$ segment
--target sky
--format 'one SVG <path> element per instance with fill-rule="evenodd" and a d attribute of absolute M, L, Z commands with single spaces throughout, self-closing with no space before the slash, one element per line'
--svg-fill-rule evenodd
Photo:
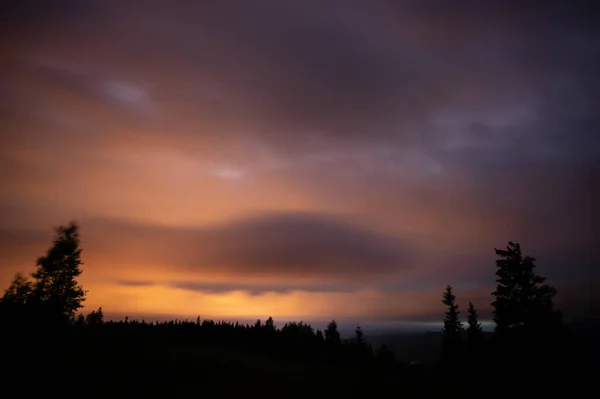
<path fill-rule="evenodd" d="M 568 320 L 600 316 L 598 227 L 599 223 L 600 134 L 600 37 L 593 1 L 397 1 L 385 0 L 221 1 L 9 0 L 3 4 L 0 61 L 0 286 L 7 287 L 16 271 L 30 272 L 52 242 L 53 227 L 75 219 L 80 225 L 84 265 L 80 281 L 89 292 L 84 311 L 100 307 L 113 317 L 251 319 L 302 320 L 331 319 L 378 323 L 442 323 L 444 309 L 440 298 L 447 283 L 453 286 L 463 313 L 471 300 L 488 321 L 496 270 L 494 250 L 514 241 L 537 260 L 537 272 L 559 291 L 555 301 Z"/>

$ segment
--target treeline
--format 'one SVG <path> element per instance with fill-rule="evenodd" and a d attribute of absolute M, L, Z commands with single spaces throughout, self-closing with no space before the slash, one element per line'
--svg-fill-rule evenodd
<path fill-rule="evenodd" d="M 393 353 L 385 345 L 374 350 L 365 339 L 361 328 L 357 325 L 353 339 L 342 339 L 335 321 L 331 321 L 323 332 L 303 322 L 290 322 L 278 328 L 272 318 L 251 325 L 210 320 L 149 322 L 135 320 L 105 321 L 101 308 L 86 315 L 77 313 L 85 299 L 86 292 L 77 281 L 82 265 L 78 224 L 73 223 L 58 227 L 52 245 L 45 255 L 39 258 L 31 281 L 19 273 L 0 299 L 0 340 L 10 351 L 32 346 L 57 349 L 79 347 L 97 351 L 107 347 L 137 348 L 142 349 L 159 344 L 234 348 L 277 356 L 354 367 L 372 366 L 392 370 L 409 368 L 395 361 Z M 497 288 L 492 294 L 496 328 L 491 338 L 485 339 L 474 303 L 469 303 L 466 330 L 463 325 L 452 286 L 447 287 L 441 300 L 447 308 L 445 315 L 439 369 L 443 373 L 463 372 L 480 373 L 514 372 L 533 368 L 549 372 L 573 361 L 572 342 L 562 324 L 560 312 L 555 309 L 553 299 L 557 290 L 544 283 L 545 279 L 534 272 L 535 259 L 522 254 L 520 246 L 511 242 L 506 249 L 497 250 Z"/>
<path fill-rule="evenodd" d="M 359 366 L 375 365 L 386 368 L 399 367 L 388 348 L 383 346 L 374 351 L 364 338 L 361 327 L 357 325 L 354 338 L 342 340 L 336 322 L 332 320 L 323 332 L 303 322 L 287 322 L 279 329 L 271 317 L 264 322 L 258 320 L 253 324 L 245 324 L 211 320 L 198 318 L 194 321 L 184 320 L 176 320 L 165 322 L 148 322 L 141 320 L 104 321 L 101 308 L 85 316 L 80 315 L 72 326 L 73 338 L 82 342 L 101 341 L 107 345 L 124 345 L 128 347 L 150 346 L 156 343 L 184 345 L 188 347 L 203 346 L 238 349 L 244 352 L 253 352 L 300 360 Z"/>

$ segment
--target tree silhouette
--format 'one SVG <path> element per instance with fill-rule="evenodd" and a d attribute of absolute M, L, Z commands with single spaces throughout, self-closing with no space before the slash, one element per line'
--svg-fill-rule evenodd
<path fill-rule="evenodd" d="M 492 294 L 496 298 L 492 305 L 494 309 L 494 320 L 496 324 L 496 329 L 499 333 L 503 333 L 510 329 L 521 327 L 527 328 L 543 326 L 560 320 L 560 314 L 554 310 L 553 299 L 556 293 L 555 289 L 547 284 L 543 284 L 546 278 L 534 273 L 535 263 L 535 258 L 528 256 L 523 256 L 520 245 L 509 241 L 506 250 L 495 249 L 496 254 L 501 258 L 495 261 L 498 268 L 496 273 L 498 277 L 496 281 L 498 284 L 496 289 Z"/>
<path fill-rule="evenodd" d="M 354 342 L 359 345 L 363 345 L 365 344 L 364 335 L 362 331 L 362 329 L 358 323 L 355 329 L 355 337 Z"/>
<path fill-rule="evenodd" d="M 342 342 L 336 321 L 332 320 L 327 326 L 324 332 L 325 340 L 325 345 L 329 361 L 336 363 L 342 362 Z"/>
<path fill-rule="evenodd" d="M 368 344 L 364 337 L 364 334 L 360 325 L 358 323 L 355 329 L 355 335 L 354 339 L 350 342 L 352 351 L 352 355 L 355 362 L 360 366 L 366 366 L 367 362 L 373 355 L 372 348 Z"/>
<path fill-rule="evenodd" d="M 443 332 L 447 334 L 453 334 L 462 331 L 462 324 L 459 319 L 459 313 L 458 309 L 459 307 L 455 302 L 455 296 L 453 293 L 453 288 L 449 285 L 448 285 L 443 295 L 442 303 L 448 306 L 448 310 L 445 314 L 444 325 Z"/>
<path fill-rule="evenodd" d="M 63 316 L 69 319 L 73 317 L 76 310 L 82 307 L 82 303 L 85 299 L 85 292 L 76 279 L 82 272 L 81 267 L 82 263 L 79 233 L 79 227 L 74 221 L 67 225 L 57 227 L 52 247 L 48 250 L 45 256 L 40 257 L 37 261 L 37 269 L 32 275 L 36 281 L 33 288 L 33 292 L 36 300 L 46 305 L 54 314 Z"/>
<path fill-rule="evenodd" d="M 18 305 L 23 305 L 31 298 L 33 283 L 27 279 L 22 273 L 17 273 L 15 276 L 13 281 L 0 300 L 0 302 L 7 304 Z"/>
<path fill-rule="evenodd" d="M 341 344 L 341 339 L 337 324 L 333 319 L 327 326 L 326 330 L 325 331 L 325 340 L 327 344 L 332 345 L 337 345 Z"/>
<path fill-rule="evenodd" d="M 0 300 L 0 340 L 7 342 L 16 343 L 28 339 L 24 336 L 32 331 L 38 326 L 32 324 L 35 320 L 31 312 L 32 304 L 32 282 L 28 281 L 21 273 L 17 273 L 13 281 Z"/>
<path fill-rule="evenodd" d="M 266 321 L 264 326 L 267 332 L 273 332 L 276 330 L 273 318 L 271 317 L 269 317 Z"/>
<path fill-rule="evenodd" d="M 324 337 L 323 332 L 319 329 L 317 329 L 316 333 L 316 337 L 318 342 L 323 342 L 325 338 Z"/>
<path fill-rule="evenodd" d="M 85 323 L 89 326 L 95 326 L 102 325 L 104 322 L 104 316 L 101 306 L 97 311 L 93 311 L 88 314 L 85 319 Z"/>
<path fill-rule="evenodd" d="M 496 324 L 494 346 L 497 356 L 498 368 L 506 367 L 509 358 L 514 370 L 521 371 L 534 368 L 548 372 L 557 359 L 567 354 L 568 346 L 561 322 L 561 313 L 555 310 L 553 300 L 557 290 L 543 282 L 547 279 L 535 273 L 535 258 L 523 255 L 520 244 L 509 242 L 505 250 L 494 249 L 499 258 L 496 262 L 497 288 L 492 294 L 496 299 L 491 303 L 494 308 L 494 320 Z"/>
<path fill-rule="evenodd" d="M 478 315 L 477 311 L 472 302 L 469 302 L 468 313 L 468 326 L 467 331 L 470 341 L 473 339 L 478 339 L 482 334 L 482 329 L 481 325 L 478 320 Z"/>
<path fill-rule="evenodd" d="M 442 342 L 442 352 L 441 356 L 442 364 L 448 367 L 455 366 L 461 361 L 462 349 L 463 349 L 462 330 L 463 332 L 462 324 L 459 319 L 459 307 L 455 302 L 455 297 L 452 286 L 448 285 L 443 295 L 442 303 L 448 307 L 448 310 L 445 314 Z"/>
<path fill-rule="evenodd" d="M 81 328 L 85 327 L 86 321 L 86 316 L 85 316 L 81 313 L 77 315 L 74 325 L 79 328 Z"/>
<path fill-rule="evenodd" d="M 472 366 L 476 368 L 482 353 L 482 347 L 484 340 L 483 332 L 481 324 L 478 320 L 478 313 L 472 302 L 469 302 L 468 313 L 467 344 L 469 360 Z"/>

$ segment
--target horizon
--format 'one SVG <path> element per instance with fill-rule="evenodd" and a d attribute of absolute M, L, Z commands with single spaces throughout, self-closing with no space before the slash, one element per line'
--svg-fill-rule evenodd
<path fill-rule="evenodd" d="M 349 338 L 354 336 L 356 326 L 359 325 L 366 337 L 393 335 L 417 334 L 433 332 L 442 332 L 443 324 L 443 320 L 427 322 L 417 321 L 366 321 L 364 322 L 345 319 L 325 318 L 311 319 L 301 320 L 288 317 L 289 318 L 274 319 L 275 328 L 282 328 L 286 323 L 293 322 L 302 322 L 311 326 L 315 330 L 325 331 L 327 324 L 334 319 L 343 338 Z M 126 317 L 131 321 L 159 322 L 182 321 L 195 322 L 197 317 L 199 317 L 203 320 L 212 320 L 216 322 L 221 321 L 253 326 L 259 319 L 263 325 L 269 316 L 257 319 L 241 318 L 229 318 L 225 319 L 209 316 L 205 317 L 199 316 L 191 317 L 174 318 L 169 315 L 165 315 L 147 314 L 140 317 L 132 317 L 128 315 L 105 312 L 105 320 L 115 322 L 124 321 Z M 487 332 L 493 331 L 494 325 L 493 321 L 485 320 L 480 320 L 483 330 Z"/>
<path fill-rule="evenodd" d="M 504 249 L 509 241 L 521 244 L 524 254 L 536 257 L 536 271 L 558 290 L 555 302 L 567 321 L 600 317 L 600 253 L 597 242 L 600 165 L 598 138 L 600 91 L 600 41 L 593 9 L 561 0 L 540 7 L 528 2 L 496 2 L 342 1 L 187 2 L 94 0 L 80 1 L 7 0 L 0 58 L 5 71 L 0 88 L 0 286 L 7 288 L 17 271 L 29 273 L 52 242 L 52 228 L 76 220 L 80 225 L 83 266 L 80 282 L 89 292 L 83 312 L 101 307 L 109 314 L 178 318 L 211 315 L 224 319 L 327 320 L 367 323 L 379 329 L 441 325 L 444 315 L 442 295 L 447 284 L 453 287 L 463 317 L 472 301 L 482 320 L 492 321 L 492 293 L 496 285 L 495 248 Z"/>

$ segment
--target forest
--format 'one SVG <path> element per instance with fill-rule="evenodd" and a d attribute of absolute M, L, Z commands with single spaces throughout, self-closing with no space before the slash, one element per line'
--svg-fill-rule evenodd
<path fill-rule="evenodd" d="M 557 291 L 535 272 L 536 259 L 523 253 L 519 244 L 511 242 L 503 249 L 496 249 L 496 289 L 490 296 L 495 325 L 493 334 L 484 334 L 475 305 L 469 303 L 464 324 L 452 285 L 440 291 L 440 319 L 443 323 L 439 360 L 432 364 L 407 364 L 397 360 L 397 355 L 386 345 L 373 347 L 358 324 L 353 337 L 343 339 L 333 319 L 322 332 L 301 321 L 278 326 L 271 317 L 248 324 L 203 319 L 150 322 L 135 319 L 105 320 L 102 308 L 81 314 L 87 292 L 78 281 L 83 265 L 78 223 L 73 222 L 56 228 L 50 249 L 36 261 L 36 271 L 28 278 L 19 272 L 0 300 L 0 336 L 4 391 L 26 397 L 55 394 L 64 397 L 146 396 L 261 395 L 288 397 L 354 397 L 377 396 L 418 397 L 441 394 L 447 397 L 506 397 L 561 392 L 572 395 L 590 381 L 593 365 L 562 320 L 562 313 L 553 305 Z"/>

